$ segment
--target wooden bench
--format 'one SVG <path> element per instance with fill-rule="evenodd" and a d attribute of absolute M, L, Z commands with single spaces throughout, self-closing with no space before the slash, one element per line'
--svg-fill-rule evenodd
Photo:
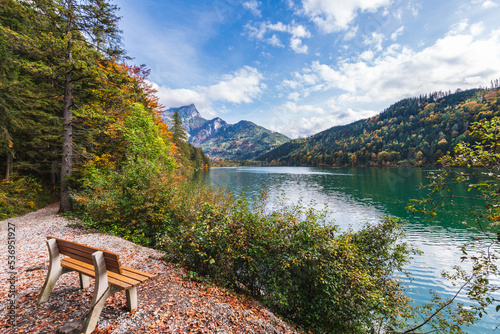
<path fill-rule="evenodd" d="M 56 282 L 61 275 L 65 273 L 75 271 L 79 273 L 80 281 L 80 286 L 83 290 L 89 287 L 89 277 L 95 278 L 95 287 L 91 305 L 90 311 L 84 323 L 82 333 L 91 333 L 95 328 L 101 312 L 105 304 L 106 299 L 114 293 L 122 290 L 126 290 L 127 306 L 129 312 L 137 308 L 137 286 L 141 283 L 157 276 L 148 273 L 121 266 L 118 255 L 107 251 L 75 243 L 52 237 L 47 237 L 47 244 L 49 251 L 50 259 L 47 277 L 38 299 L 38 304 L 46 302 L 54 287 Z M 68 256 L 60 260 L 60 254 Z"/>

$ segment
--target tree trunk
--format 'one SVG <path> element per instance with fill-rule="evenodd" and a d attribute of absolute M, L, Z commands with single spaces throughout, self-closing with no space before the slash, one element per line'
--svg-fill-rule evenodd
<path fill-rule="evenodd" d="M 12 165 L 12 153 L 11 155 L 9 151 L 7 154 L 6 169 L 6 174 L 5 178 L 8 179 L 13 170 Z"/>
<path fill-rule="evenodd" d="M 64 95 L 63 116 L 63 137 L 62 152 L 61 177 L 60 212 L 67 212 L 71 211 L 71 205 L 69 187 L 69 177 L 71 176 L 73 167 L 72 160 L 72 146 L 73 142 L 72 133 L 72 99 L 73 95 L 72 88 L 72 69 L 69 65 L 65 77 Z M 72 39 L 71 35 L 72 31 L 72 0 L 68 0 L 67 7 L 68 5 L 68 20 L 66 30 L 66 34 L 68 41 L 66 59 L 67 64 L 70 65 L 72 59 L 71 46 Z"/>
<path fill-rule="evenodd" d="M 51 177 L 51 183 L 53 186 L 56 182 L 57 164 L 57 162 L 56 161 L 52 161 L 51 168 L 51 173 L 50 171 Z"/>

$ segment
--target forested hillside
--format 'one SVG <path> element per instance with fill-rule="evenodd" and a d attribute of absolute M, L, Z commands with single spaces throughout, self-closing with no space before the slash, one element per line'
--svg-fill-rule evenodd
<path fill-rule="evenodd" d="M 500 115 L 500 90 L 496 88 L 461 91 L 452 94 L 440 92 L 399 101 L 375 117 L 358 121 L 348 125 L 334 127 L 308 138 L 293 140 L 256 159 L 279 165 L 327 166 L 358 165 L 383 166 L 400 164 L 421 166 L 436 163 L 438 159 L 460 142 L 474 140 L 468 136 L 469 125 L 474 122 Z"/>

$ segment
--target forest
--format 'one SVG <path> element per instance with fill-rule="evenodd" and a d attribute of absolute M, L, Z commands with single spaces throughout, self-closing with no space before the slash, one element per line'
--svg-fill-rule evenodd
<path fill-rule="evenodd" d="M 64 195 L 62 211 L 69 211 L 69 188 L 78 188 L 78 181 L 84 166 L 97 161 L 118 166 L 126 160 L 124 149 L 128 140 L 124 128 L 132 110 L 140 107 L 145 118 L 152 122 L 157 134 L 165 144 L 165 153 L 176 167 L 187 169 L 208 167 L 210 162 L 203 152 L 186 142 L 178 131 L 174 133 L 161 122 L 160 114 L 164 109 L 147 80 L 150 72 L 145 65 L 128 65 L 122 46 L 115 6 L 103 1 L 60 2 L 42 0 L 35 3 L 7 0 L 0 7 L 0 115 L 0 170 L 5 178 L 17 179 L 24 178 L 21 183 L 34 183 L 25 178 L 35 178 L 44 185 L 41 189 L 49 190 L 53 199 Z M 3 201 L 9 201 L 9 196 L 2 196 Z"/>
<path fill-rule="evenodd" d="M 79 218 L 83 228 L 93 228 L 163 252 L 163 259 L 185 269 L 193 279 L 231 289 L 252 298 L 304 331 L 316 333 L 416 332 L 410 324 L 422 322 L 420 315 L 411 308 L 411 303 L 398 276 L 417 250 L 405 241 L 400 221 L 389 217 L 381 218 L 380 222 L 344 232 L 328 220 L 325 212 L 277 203 L 272 210 L 266 191 L 251 205 L 244 194 L 237 196 L 225 190 L 191 182 L 190 171 L 210 167 L 204 153 L 186 143 L 186 134 L 177 120 L 170 129 L 159 118 L 164 109 L 147 79 L 150 72 L 145 65 L 132 65 L 123 50 L 118 24 L 117 7 L 105 0 L 45 0 L 29 1 L 3 0 L 0 9 L 0 165 L 4 177 L 0 182 L 0 220 L 30 212 L 59 200 L 61 213 Z M 466 140 L 469 122 L 498 115 L 499 90 L 470 91 L 404 100 L 374 118 L 326 131 L 306 140 L 297 140 L 270 153 L 265 158 L 278 164 L 392 164 L 400 161 L 433 162 L 457 142 Z M 459 310 L 460 326 L 475 322 L 475 310 Z M 445 319 L 435 325 L 446 332 L 463 332 Z"/>
<path fill-rule="evenodd" d="M 276 165 L 293 166 L 344 166 L 348 165 L 371 166 L 420 166 L 437 164 L 439 159 L 448 152 L 453 152 L 454 147 L 461 142 L 471 142 L 475 140 L 469 136 L 469 125 L 475 122 L 491 119 L 496 116 L 500 116 L 500 92 L 497 79 L 491 83 L 491 89 L 476 89 L 454 92 L 437 92 L 412 98 L 404 99 L 394 104 L 378 115 L 343 126 L 334 127 L 307 138 L 293 140 L 255 159 Z"/>

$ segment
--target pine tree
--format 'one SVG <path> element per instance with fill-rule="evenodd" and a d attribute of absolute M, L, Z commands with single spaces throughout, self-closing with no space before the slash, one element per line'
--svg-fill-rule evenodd
<path fill-rule="evenodd" d="M 56 97 L 61 95 L 58 87 L 60 83 L 53 68 L 57 66 L 57 51 L 53 45 L 53 38 L 47 32 L 56 30 L 59 22 L 55 19 L 48 19 L 48 16 L 55 17 L 49 10 L 34 10 L 29 3 L 10 0 L 5 0 L 0 7 L 0 73 L 0 155 L 2 159 L 1 163 L 5 163 L 5 173 L 7 177 L 14 170 L 24 173 L 30 173 L 38 176 L 50 173 L 50 167 L 58 160 L 58 140 L 60 109 L 61 105 Z M 39 6 L 44 6 L 44 1 L 39 1 Z"/>
<path fill-rule="evenodd" d="M 188 138 L 187 132 L 186 131 L 182 125 L 182 121 L 178 112 L 179 111 L 175 111 L 172 117 L 172 125 L 171 130 L 173 135 L 173 139 L 178 143 L 182 141 L 186 142 Z"/>
<path fill-rule="evenodd" d="M 66 19 L 66 24 L 63 37 L 66 45 L 65 56 L 65 69 L 63 119 L 63 135 L 61 173 L 61 201 L 60 212 L 66 212 L 71 210 L 69 187 L 69 179 L 72 173 L 73 167 L 73 114 L 72 110 L 74 106 L 73 87 L 75 73 L 80 72 L 82 78 L 92 67 L 97 68 L 96 62 L 89 62 L 82 67 L 80 59 L 74 59 L 74 54 L 78 54 L 83 46 L 89 43 L 105 57 L 119 57 L 123 55 L 120 45 L 118 22 L 119 18 L 115 14 L 117 7 L 109 4 L 106 0 L 67 0 L 58 2 L 62 16 Z"/>

